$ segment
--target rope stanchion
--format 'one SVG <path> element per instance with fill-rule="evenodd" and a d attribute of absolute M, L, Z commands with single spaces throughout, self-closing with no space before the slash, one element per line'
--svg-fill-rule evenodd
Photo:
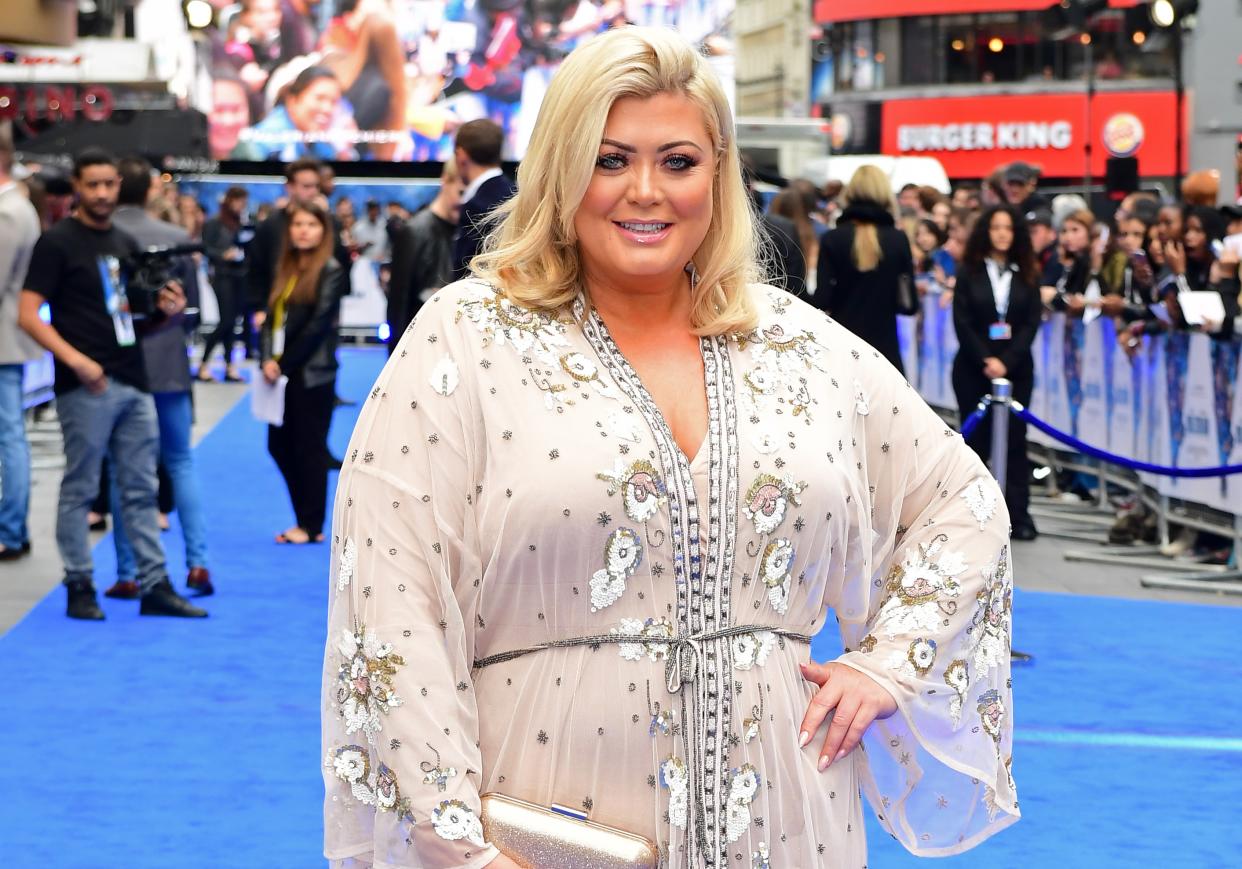
<path fill-rule="evenodd" d="M 961 424 L 960 431 L 964 438 L 969 437 L 983 419 L 987 412 L 991 397 L 989 396 L 979 403 L 978 408 Z"/>
<path fill-rule="evenodd" d="M 1213 478 L 1242 473 L 1242 465 L 1229 465 L 1217 467 L 1197 468 L 1184 468 L 1146 463 L 1105 451 L 1090 445 L 1069 434 L 1062 432 L 1035 416 L 1018 402 L 1012 402 L 1010 406 L 1013 413 L 1042 432 L 1080 453 L 1137 471 L 1162 476 L 1178 478 Z"/>

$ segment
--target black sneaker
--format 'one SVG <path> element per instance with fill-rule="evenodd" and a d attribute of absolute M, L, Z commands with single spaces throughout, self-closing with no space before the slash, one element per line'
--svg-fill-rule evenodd
<path fill-rule="evenodd" d="M 67 602 L 66 615 L 71 618 L 82 620 L 104 620 L 105 616 L 98 604 L 94 587 L 90 581 L 79 580 L 67 583 Z"/>
<path fill-rule="evenodd" d="M 195 606 L 176 592 L 168 579 L 164 578 L 150 590 L 142 596 L 140 606 L 140 615 L 157 615 L 178 617 L 199 618 L 205 617 L 209 614 L 204 610 Z"/>

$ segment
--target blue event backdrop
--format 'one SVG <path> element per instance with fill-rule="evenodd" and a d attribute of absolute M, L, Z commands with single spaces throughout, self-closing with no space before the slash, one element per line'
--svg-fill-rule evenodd
<path fill-rule="evenodd" d="M 366 201 L 375 199 L 383 206 L 396 201 L 412 213 L 429 203 L 440 187 L 438 178 L 410 178 L 406 179 L 339 179 L 331 199 L 333 204 L 343 198 L 351 200 L 356 215 L 363 216 Z M 283 176 L 226 176 L 192 177 L 188 176 L 177 179 L 179 191 L 193 195 L 203 207 L 208 216 L 215 214 L 226 190 L 233 186 L 241 186 L 249 192 L 251 214 L 261 204 L 274 205 L 285 193 Z"/>

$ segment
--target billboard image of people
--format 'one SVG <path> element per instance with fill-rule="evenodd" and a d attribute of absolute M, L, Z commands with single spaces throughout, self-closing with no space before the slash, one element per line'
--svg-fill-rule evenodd
<path fill-rule="evenodd" d="M 505 129 L 505 159 L 522 158 L 547 84 L 564 57 L 578 44 L 609 28 L 630 23 L 671 26 L 712 56 L 731 61 L 730 29 L 735 0 L 246 0 L 229 4 L 216 0 L 217 23 L 209 30 L 212 104 L 208 110 L 210 151 L 214 159 L 290 161 L 304 156 L 328 160 L 438 161 L 451 155 L 453 133 L 462 123 L 486 116 Z M 716 64 L 729 77 L 730 63 Z"/>

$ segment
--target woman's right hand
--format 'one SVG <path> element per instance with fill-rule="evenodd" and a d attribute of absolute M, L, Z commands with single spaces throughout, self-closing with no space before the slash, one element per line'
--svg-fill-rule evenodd
<path fill-rule="evenodd" d="M 1171 240 L 1164 245 L 1164 252 L 1166 264 L 1172 273 L 1176 275 L 1184 275 L 1186 268 L 1186 255 L 1183 245 L 1179 242 Z"/>
<path fill-rule="evenodd" d="M 281 377 L 281 370 L 279 365 L 276 361 L 269 359 L 262 364 L 262 373 L 266 381 L 270 384 L 274 384 Z"/>

